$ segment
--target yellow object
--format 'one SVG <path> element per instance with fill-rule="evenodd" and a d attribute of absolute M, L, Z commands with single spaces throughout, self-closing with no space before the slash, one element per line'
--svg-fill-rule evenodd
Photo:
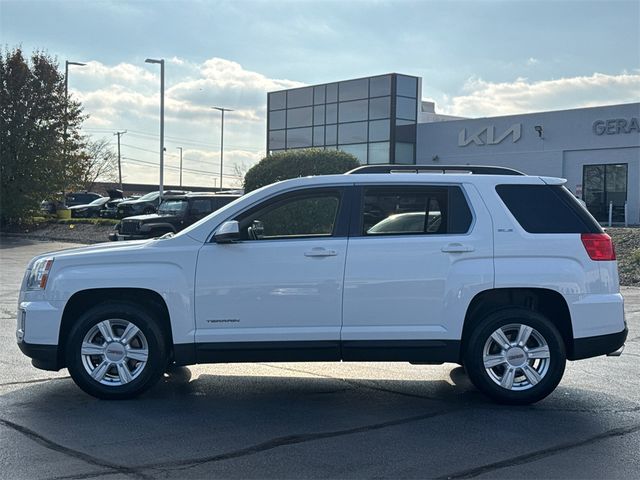
<path fill-rule="evenodd" d="M 57 214 L 57 218 L 62 219 L 70 219 L 71 217 L 71 210 L 65 209 L 58 209 L 56 213 Z"/>

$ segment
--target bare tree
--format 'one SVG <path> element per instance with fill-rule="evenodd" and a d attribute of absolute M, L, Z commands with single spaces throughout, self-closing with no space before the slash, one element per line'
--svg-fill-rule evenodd
<path fill-rule="evenodd" d="M 250 166 L 243 161 L 244 162 L 235 162 L 233 166 L 234 175 L 237 177 L 237 181 L 239 181 L 240 185 L 244 185 L 244 178 L 247 172 L 250 168 Z"/>
<path fill-rule="evenodd" d="M 74 169 L 76 174 L 75 179 L 79 188 L 90 191 L 98 180 L 116 183 L 118 180 L 118 173 L 117 154 L 112 150 L 109 139 L 102 139 L 98 140 L 90 140 L 86 141 L 82 152 L 76 157 L 77 161 Z"/>

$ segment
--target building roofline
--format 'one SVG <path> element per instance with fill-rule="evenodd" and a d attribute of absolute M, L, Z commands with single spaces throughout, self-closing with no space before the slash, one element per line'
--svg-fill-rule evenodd
<path fill-rule="evenodd" d="M 367 76 L 339 80 L 315 84 L 305 85 L 298 87 L 289 88 L 285 89 L 268 91 L 266 94 L 283 92 L 311 87 L 324 86 L 324 85 L 337 84 L 343 82 L 353 81 L 386 76 L 389 75 L 400 75 L 420 79 L 422 78 L 418 76 L 395 72 L 390 72 L 386 73 Z"/>
<path fill-rule="evenodd" d="M 497 119 L 514 117 L 518 117 L 538 115 L 550 114 L 584 110 L 594 110 L 608 108 L 638 105 L 638 113 L 640 116 L 640 102 L 631 102 L 629 103 L 624 103 L 608 105 L 604 105 L 585 107 L 581 107 L 566 109 L 548 110 L 524 113 L 492 116 L 474 117 L 470 117 L 448 120 L 445 122 L 418 122 L 417 125 L 431 125 L 443 123 L 449 124 L 457 122 L 465 122 L 479 120 Z"/>

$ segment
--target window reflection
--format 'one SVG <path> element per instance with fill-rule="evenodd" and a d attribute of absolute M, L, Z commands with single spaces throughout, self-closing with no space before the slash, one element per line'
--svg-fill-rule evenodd
<path fill-rule="evenodd" d="M 298 128 L 287 130 L 287 148 L 297 148 L 308 147 L 312 146 L 312 128 Z"/>
<path fill-rule="evenodd" d="M 290 90 L 287 93 L 287 108 L 292 108 L 306 106 L 313 104 L 313 87 L 307 87 L 305 88 Z"/>
<path fill-rule="evenodd" d="M 286 108 L 286 92 L 274 92 L 269 94 L 269 109 L 272 110 L 282 109 Z"/>
<path fill-rule="evenodd" d="M 411 120 L 415 120 L 417 112 L 416 100 L 402 97 L 397 97 L 396 110 L 396 117 Z"/>
<path fill-rule="evenodd" d="M 291 109 L 287 110 L 287 127 L 290 128 L 294 127 L 311 126 L 312 122 L 312 107 L 305 107 L 303 108 Z"/>
<path fill-rule="evenodd" d="M 282 110 L 276 111 L 269 112 L 269 129 L 272 130 L 281 129 L 285 128 L 286 110 Z"/>
<path fill-rule="evenodd" d="M 389 163 L 389 142 L 381 142 L 377 143 L 370 143 L 368 146 L 368 164 L 385 164 Z"/>
<path fill-rule="evenodd" d="M 340 82 L 339 87 L 339 100 L 342 101 L 360 99 L 368 97 L 368 80 L 366 77 L 365 79 L 349 80 L 351 81 Z"/>
<path fill-rule="evenodd" d="M 380 98 L 369 99 L 369 118 L 372 119 L 390 118 L 390 97 L 382 97 Z"/>
<path fill-rule="evenodd" d="M 340 103 L 339 110 L 339 122 L 345 122 L 358 121 L 367 120 L 368 104 L 368 100 L 360 100 L 354 101 Z"/>
<path fill-rule="evenodd" d="M 379 77 L 374 77 L 370 79 L 370 91 L 369 96 L 372 97 L 383 96 L 390 95 L 391 91 L 391 76 L 389 75 Z"/>
<path fill-rule="evenodd" d="M 340 124 L 338 130 L 338 140 L 340 144 L 367 142 L 367 122 L 355 122 L 357 123 Z"/>
<path fill-rule="evenodd" d="M 277 131 L 269 131 L 268 141 L 269 145 L 268 149 L 270 150 L 281 149 L 285 148 L 285 130 L 281 130 Z"/>
<path fill-rule="evenodd" d="M 417 90 L 417 77 L 410 77 L 402 75 L 398 75 L 397 77 L 396 94 L 398 95 L 416 98 Z"/>
<path fill-rule="evenodd" d="M 358 159 L 361 164 L 366 164 L 367 158 L 367 145 L 365 142 L 364 144 L 344 145 L 339 145 L 338 149 L 353 155 Z"/>
<path fill-rule="evenodd" d="M 369 122 L 369 141 L 384 141 L 389 140 L 390 136 L 389 119 L 385 120 L 378 120 Z"/>

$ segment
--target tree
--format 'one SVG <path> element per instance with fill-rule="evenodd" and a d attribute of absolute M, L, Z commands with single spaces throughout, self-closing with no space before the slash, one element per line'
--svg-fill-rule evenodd
<path fill-rule="evenodd" d="M 30 212 L 37 209 L 41 200 L 52 197 L 57 192 L 63 191 L 71 182 L 73 173 L 68 167 L 73 164 L 82 147 L 79 130 L 84 117 L 79 103 L 65 98 L 64 75 L 59 69 L 57 61 L 46 53 L 36 51 L 26 61 L 20 48 L 0 52 L 0 223 L 18 221 Z M 63 138 L 65 121 L 67 125 L 67 139 Z"/>
<path fill-rule="evenodd" d="M 81 152 L 76 156 L 74 164 L 69 167 L 74 173 L 74 183 L 70 186 L 83 190 L 90 191 L 98 179 L 106 182 L 110 182 L 114 183 L 118 181 L 118 173 L 117 154 L 112 150 L 108 138 L 94 141 L 84 141 Z"/>
<path fill-rule="evenodd" d="M 353 155 L 341 151 L 314 149 L 304 149 L 302 150 L 291 150 L 266 156 L 250 169 L 246 174 L 244 180 L 244 189 L 246 193 L 261 187 L 278 181 L 305 176 L 336 174 L 342 174 L 361 165 Z"/>

